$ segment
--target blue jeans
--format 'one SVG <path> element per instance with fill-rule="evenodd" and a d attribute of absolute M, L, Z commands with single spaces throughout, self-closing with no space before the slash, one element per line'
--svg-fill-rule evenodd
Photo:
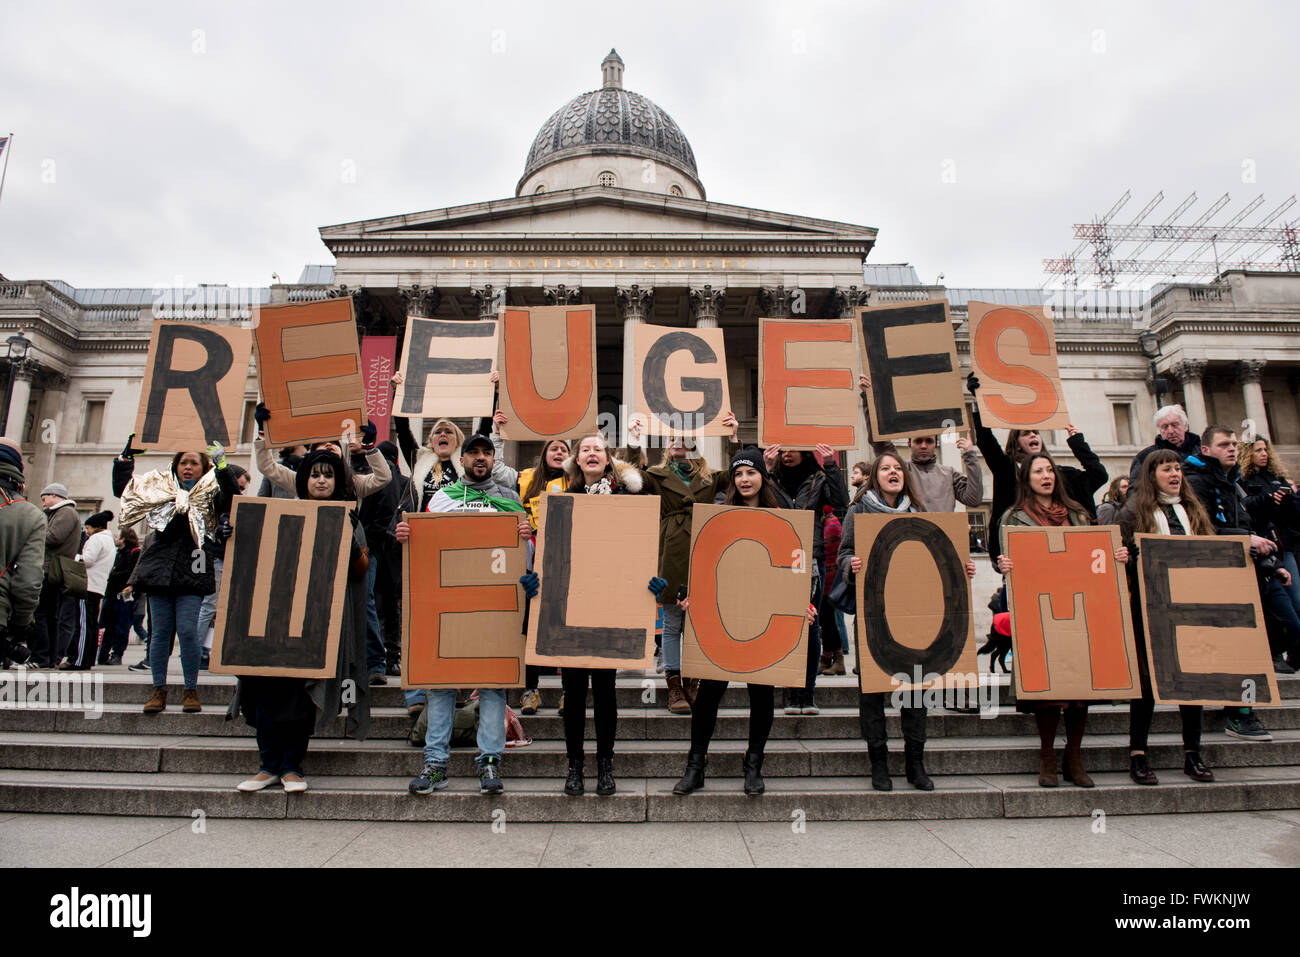
<path fill-rule="evenodd" d="M 814 620 L 808 627 L 809 641 L 806 676 L 805 692 L 810 703 L 811 701 L 819 671 L 821 652 L 820 625 L 818 621 Z M 810 602 L 815 609 L 821 609 L 823 594 L 823 580 L 819 577 L 816 582 Z"/>
<path fill-rule="evenodd" d="M 1297 613 L 1300 613 L 1300 569 L 1294 552 L 1289 552 L 1284 556 L 1283 565 L 1291 576 L 1291 584 L 1285 588 Z"/>
<path fill-rule="evenodd" d="M 168 664 L 173 634 L 179 639 L 185 690 L 196 690 L 203 641 L 198 632 L 198 619 L 203 597 L 196 594 L 174 594 L 156 595 L 150 594 L 148 599 L 151 622 L 151 638 L 149 646 L 149 656 L 154 687 L 166 688 Z"/>
<path fill-rule="evenodd" d="M 450 743 L 456 699 L 456 689 L 428 689 L 427 694 L 428 725 L 425 744 L 425 763 L 445 767 L 450 755 Z M 506 693 L 504 689 L 479 689 L 479 714 L 477 740 L 480 753 L 478 760 L 480 767 L 485 757 L 494 756 L 499 762 L 505 747 Z"/>
<path fill-rule="evenodd" d="M 382 640 L 378 615 L 374 597 L 374 589 L 378 565 L 376 557 L 372 554 L 369 559 L 366 580 L 367 607 L 366 611 L 367 627 L 367 668 L 370 673 L 386 673 L 385 649 Z"/>
<path fill-rule="evenodd" d="M 404 692 L 405 703 L 408 709 L 416 704 L 427 704 L 427 689 L 409 689 Z"/>
<path fill-rule="evenodd" d="M 223 560 L 219 558 L 213 558 L 215 589 L 211 595 L 203 596 L 197 627 L 200 642 L 207 647 L 206 638 L 208 630 L 214 625 L 217 608 L 223 568 Z"/>
<path fill-rule="evenodd" d="M 663 618 L 662 645 L 665 672 L 679 672 L 681 667 L 681 643 L 685 617 L 685 612 L 674 603 L 662 605 Z"/>

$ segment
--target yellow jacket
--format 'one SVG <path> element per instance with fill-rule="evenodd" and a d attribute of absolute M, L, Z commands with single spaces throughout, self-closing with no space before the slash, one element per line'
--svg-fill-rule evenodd
<path fill-rule="evenodd" d="M 540 505 L 540 494 L 523 503 L 533 530 L 536 534 L 538 522 Z M 530 468 L 519 471 L 518 491 L 522 499 L 530 484 L 535 470 Z M 568 482 L 567 476 L 563 474 L 548 482 L 542 492 L 563 492 L 567 486 Z"/>

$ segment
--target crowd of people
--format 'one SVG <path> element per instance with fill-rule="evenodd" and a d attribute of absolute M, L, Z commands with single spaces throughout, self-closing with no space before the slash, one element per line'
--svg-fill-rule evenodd
<path fill-rule="evenodd" d="M 685 773 L 673 793 L 686 796 L 704 786 L 707 755 L 727 683 L 682 675 L 682 635 L 690 605 L 688 590 L 692 511 L 696 503 L 812 511 L 815 532 L 808 600 L 809 641 L 805 683 L 784 690 L 786 714 L 815 714 L 818 675 L 844 674 L 848 635 L 844 612 L 863 561 L 854 550 L 854 515 L 947 512 L 984 501 L 981 455 L 993 481 L 988 543 L 991 562 L 1005 576 L 1014 566 L 1001 551 L 999 527 L 1118 524 L 1123 542 L 1113 556 L 1129 573 L 1134 626 L 1139 629 L 1136 534 L 1249 536 L 1275 671 L 1290 675 L 1300 663 L 1300 513 L 1293 484 L 1268 440 L 1212 424 L 1196 435 L 1178 405 L 1157 410 L 1155 442 L 1134 457 L 1129 474 L 1112 479 L 1078 429 L 1068 426 L 1066 444 L 1078 467 L 1055 461 L 1038 430 L 1012 430 L 1002 443 L 974 412 L 974 440 L 958 439 L 959 469 L 939 463 L 937 435 L 911 438 L 905 456 L 891 442 L 872 442 L 873 460 L 855 463 L 846 482 L 831 448 L 731 447 L 728 468 L 716 472 L 687 438 L 670 438 L 658 463 L 649 464 L 635 426 L 630 447 L 615 451 L 600 433 L 546 442 L 532 467 L 517 470 L 504 461 L 503 412 L 484 418 L 469 436 L 450 419 L 437 419 L 421 442 L 404 418 L 393 419 L 397 442 L 378 442 L 373 424 L 348 440 L 271 451 L 260 434 L 271 413 L 259 404 L 255 453 L 265 497 L 344 502 L 352 506 L 346 599 L 336 673 L 329 679 L 241 677 L 227 716 L 241 715 L 256 731 L 259 767 L 238 789 L 253 792 L 280 782 L 286 791 L 307 790 L 303 765 L 311 737 L 345 715 L 345 734 L 364 739 L 369 727 L 369 689 L 400 673 L 402 554 L 412 512 L 482 511 L 515 514 L 529 560 L 521 584 L 530 604 L 540 587 L 534 552 L 541 494 L 654 495 L 660 506 L 658 570 L 647 584 L 662 612 L 658 656 L 666 680 L 668 712 L 691 716 Z M 82 520 L 64 484 L 42 487 L 39 507 L 26 499 L 21 450 L 11 439 L 0 441 L 0 658 L 28 667 L 79 670 L 122 662 L 133 631 L 145 642 L 145 658 L 130 668 L 151 673 L 148 715 L 167 710 L 169 660 L 179 642 L 185 713 L 199 712 L 198 676 L 207 665 L 234 501 L 250 480 L 217 443 L 176 452 L 166 467 L 140 473 L 130 438 L 112 466 L 120 514 L 103 511 Z M 563 668 L 561 705 L 568 761 L 564 794 L 584 794 L 586 697 L 591 694 L 596 738 L 596 793 L 613 794 L 618 711 L 613 669 Z M 466 696 L 453 689 L 407 690 L 407 714 L 424 748 L 424 767 L 407 789 L 418 796 L 446 787 L 453 731 Z M 1082 762 L 1088 702 L 1032 702 L 1018 706 L 1035 717 L 1040 737 L 1039 785 L 1058 786 L 1057 731 L 1065 723 L 1064 778 L 1079 787 L 1094 786 Z M 478 776 L 482 793 L 500 793 L 510 713 L 505 690 L 484 688 L 475 695 Z M 744 758 L 744 794 L 763 794 L 763 756 L 777 706 L 775 687 L 749 683 L 748 745 Z M 1142 695 L 1130 702 L 1130 776 L 1141 785 L 1157 784 L 1145 754 L 1154 705 L 1143 644 L 1138 643 Z M 860 695 L 860 721 L 874 789 L 890 791 L 884 693 Z M 921 791 L 935 788 L 925 766 L 926 708 L 901 708 L 906 780 Z M 1196 782 L 1214 780 L 1200 753 L 1203 708 L 1181 707 L 1184 772 Z M 1251 707 L 1226 708 L 1226 733 L 1248 741 L 1271 740 Z M 528 666 L 518 705 L 525 716 L 539 713 L 541 667 Z M 989 601 L 995 613 L 1006 613 L 1005 584 Z M 871 382 L 860 378 L 864 403 Z"/>

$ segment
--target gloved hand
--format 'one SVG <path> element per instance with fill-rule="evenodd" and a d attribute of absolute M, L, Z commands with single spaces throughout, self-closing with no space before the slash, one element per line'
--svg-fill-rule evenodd
<path fill-rule="evenodd" d="M 649 580 L 648 588 L 654 595 L 656 599 L 660 598 L 663 592 L 666 588 L 668 584 L 665 578 L 659 577 L 654 577 Z"/>
<path fill-rule="evenodd" d="M 524 587 L 525 595 L 529 598 L 535 597 L 538 593 L 540 580 L 538 575 L 534 572 L 530 572 L 520 577 L 519 582 Z"/>
<path fill-rule="evenodd" d="M 271 416 L 269 409 L 260 400 L 255 408 L 254 418 L 260 430 Z"/>
<path fill-rule="evenodd" d="M 980 380 L 973 371 L 966 377 L 966 384 L 969 391 L 972 395 L 975 395 L 981 386 Z"/>
<path fill-rule="evenodd" d="M 226 467 L 226 457 L 224 447 L 218 441 L 213 441 L 206 449 L 207 454 L 217 469 L 222 469 Z"/>
<path fill-rule="evenodd" d="M 368 421 L 361 429 L 361 438 L 363 446 L 368 448 L 374 446 L 377 435 L 377 428 L 373 422 Z"/>
<path fill-rule="evenodd" d="M 129 436 L 123 449 L 119 457 L 123 460 L 130 460 L 137 454 L 143 454 L 148 450 L 132 447 L 132 441 L 136 433 L 132 432 Z"/>

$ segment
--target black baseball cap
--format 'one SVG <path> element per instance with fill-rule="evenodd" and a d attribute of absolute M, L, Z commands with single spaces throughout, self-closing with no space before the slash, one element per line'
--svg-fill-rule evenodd
<path fill-rule="evenodd" d="M 461 454 L 462 456 L 475 446 L 481 444 L 485 446 L 490 450 L 495 451 L 495 447 L 488 436 L 478 433 L 471 433 L 464 441 L 461 448 Z"/>

